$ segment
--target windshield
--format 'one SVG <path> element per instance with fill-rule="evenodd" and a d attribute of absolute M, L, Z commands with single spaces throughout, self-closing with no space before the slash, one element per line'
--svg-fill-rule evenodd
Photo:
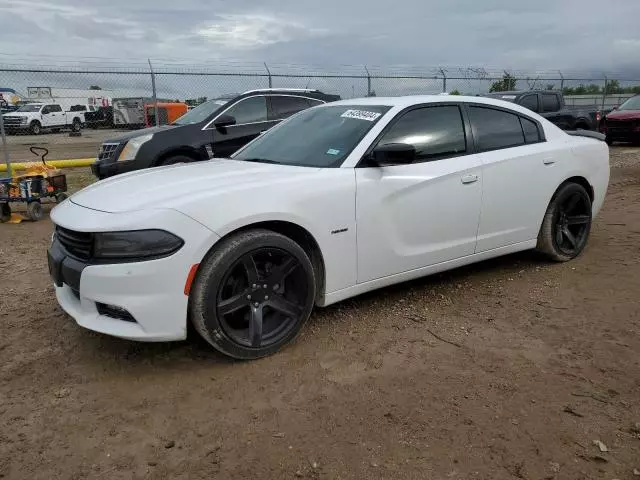
<path fill-rule="evenodd" d="M 39 104 L 28 104 L 21 107 L 16 111 L 21 112 L 39 112 L 43 105 Z"/>
<path fill-rule="evenodd" d="M 333 105 L 304 110 L 262 135 L 231 157 L 237 160 L 252 161 L 256 162 L 315 167 L 338 167 L 368 132 L 391 107 L 376 105 Z"/>
<path fill-rule="evenodd" d="M 195 124 L 203 121 L 210 117 L 215 112 L 223 106 L 227 104 L 232 98 L 217 98 L 201 104 L 191 110 L 173 122 L 174 125 L 180 125 Z"/>
<path fill-rule="evenodd" d="M 619 110 L 640 110 L 640 95 L 638 95 L 630 98 L 621 105 L 618 109 Z"/>

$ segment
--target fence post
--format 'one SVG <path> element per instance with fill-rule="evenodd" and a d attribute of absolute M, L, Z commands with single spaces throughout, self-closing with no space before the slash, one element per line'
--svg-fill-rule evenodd
<path fill-rule="evenodd" d="M 602 104 L 601 108 L 603 112 L 604 111 L 605 103 L 608 87 L 608 79 L 606 75 L 605 76 L 605 84 L 603 92 L 602 100 Z"/>
<path fill-rule="evenodd" d="M 7 166 L 7 172 L 10 179 L 12 176 L 12 172 L 11 167 L 8 147 L 6 139 L 6 134 L 4 126 L 4 122 L 1 104 L 0 107 L 0 133 L 2 140 L 2 146 L 4 154 L 4 159 Z"/>
<path fill-rule="evenodd" d="M 150 70 L 152 86 L 152 94 L 154 106 L 155 126 L 159 126 L 159 117 L 157 97 L 156 87 L 155 80 L 155 75 L 150 59 L 148 59 Z M 145 115 L 146 117 L 146 112 Z"/>
<path fill-rule="evenodd" d="M 564 92 L 564 77 L 561 71 L 558 71 L 559 74 L 561 78 L 561 85 L 560 90 L 563 94 Z"/>
<path fill-rule="evenodd" d="M 272 88 L 272 76 L 269 68 L 265 61 L 264 63 L 263 61 L 268 77 L 268 87 L 271 88 Z"/>
<path fill-rule="evenodd" d="M 365 73 L 366 71 L 367 81 L 367 97 L 370 97 L 371 95 L 372 88 L 371 81 L 371 76 L 369 71 L 366 65 L 364 65 Z"/>
<path fill-rule="evenodd" d="M 442 75 L 443 84 L 442 89 L 442 93 L 447 93 L 447 78 L 444 69 L 440 68 L 439 70 Z"/>

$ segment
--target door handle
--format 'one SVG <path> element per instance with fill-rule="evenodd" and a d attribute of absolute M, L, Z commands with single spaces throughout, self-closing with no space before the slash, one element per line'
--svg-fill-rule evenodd
<path fill-rule="evenodd" d="M 543 164 L 547 165 L 551 165 L 555 163 L 555 160 L 553 158 L 549 157 L 543 159 Z"/>
<path fill-rule="evenodd" d="M 474 174 L 467 174 L 469 175 L 464 175 L 461 179 L 461 180 L 463 184 L 468 184 L 476 182 L 478 179 L 478 175 Z"/>

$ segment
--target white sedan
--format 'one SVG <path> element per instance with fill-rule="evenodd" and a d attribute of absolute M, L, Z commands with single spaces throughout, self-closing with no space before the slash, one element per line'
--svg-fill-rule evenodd
<path fill-rule="evenodd" d="M 346 100 L 304 110 L 257 138 L 228 159 L 158 168 L 117 176 L 86 188 L 55 208 L 51 214 L 56 229 L 47 255 L 59 303 L 82 327 L 124 338 L 149 342 L 185 339 L 188 321 L 213 347 L 234 358 L 255 359 L 275 352 L 299 333 L 315 305 L 325 306 L 374 289 L 513 252 L 536 248 L 555 261 L 568 261 L 581 253 L 587 242 L 593 217 L 603 204 L 609 178 L 608 146 L 593 134 L 569 135 L 528 109 L 501 101 L 478 97 L 415 96 Z M 221 133 L 241 126 L 225 116 Z"/>

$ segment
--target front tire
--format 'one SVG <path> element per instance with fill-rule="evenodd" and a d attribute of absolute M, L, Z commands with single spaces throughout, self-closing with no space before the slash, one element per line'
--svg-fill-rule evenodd
<path fill-rule="evenodd" d="M 34 135 L 38 135 L 41 133 L 42 129 L 41 124 L 37 121 L 33 121 L 30 125 L 29 132 Z"/>
<path fill-rule="evenodd" d="M 274 353 L 297 336 L 311 314 L 316 294 L 316 280 L 312 264 L 308 256 L 300 246 L 288 237 L 269 230 L 257 229 L 239 233 L 224 240 L 212 250 L 201 264 L 189 300 L 190 318 L 195 328 L 204 339 L 222 353 L 233 358 L 246 360 L 257 359 Z"/>
<path fill-rule="evenodd" d="M 561 186 L 554 195 L 547 209 L 538 237 L 537 249 L 553 261 L 564 262 L 571 260 L 581 254 L 585 247 L 589 236 L 592 220 L 592 203 L 588 193 L 582 185 L 575 183 L 568 183 Z"/>

